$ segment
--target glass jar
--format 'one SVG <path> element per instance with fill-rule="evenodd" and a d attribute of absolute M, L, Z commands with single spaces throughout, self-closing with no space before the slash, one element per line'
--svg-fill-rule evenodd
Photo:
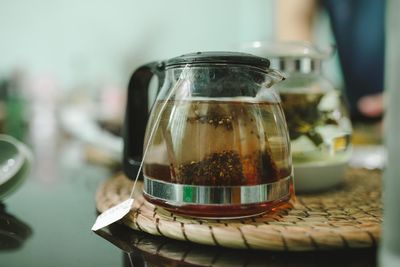
<path fill-rule="evenodd" d="M 290 135 L 296 187 L 296 192 L 313 191 L 327 189 L 337 185 L 343 180 L 347 164 L 351 154 L 351 141 L 352 127 L 342 92 L 334 88 L 331 82 L 322 75 L 321 70 L 322 61 L 330 56 L 331 51 L 323 51 L 310 44 L 299 42 L 267 43 L 256 42 L 248 46 L 248 50 L 256 54 L 268 57 L 271 61 L 271 67 L 282 71 L 286 76 L 286 80 L 273 86 L 280 95 Z"/>
<path fill-rule="evenodd" d="M 292 171 L 288 133 L 279 98 L 276 92 L 269 87 L 282 80 L 282 76 L 269 68 L 269 60 L 246 54 L 222 52 L 207 52 L 190 54 L 168 60 L 160 64 L 148 64 L 144 73 L 142 67 L 134 73 L 130 84 L 126 117 L 125 154 L 125 169 L 129 177 L 134 177 L 135 155 L 141 155 L 142 151 L 136 150 L 138 142 L 144 144 L 143 169 L 144 186 L 143 191 L 145 198 L 150 202 L 174 212 L 197 217 L 239 217 L 260 214 L 289 199 L 291 194 Z M 149 80 L 153 72 L 159 77 L 162 85 L 152 109 L 147 125 L 146 133 L 142 140 L 131 133 L 138 132 L 143 114 L 136 113 L 146 101 L 137 98 L 142 90 L 147 90 L 147 83 L 139 82 L 145 76 Z M 143 87 L 137 88 L 140 83 Z"/>

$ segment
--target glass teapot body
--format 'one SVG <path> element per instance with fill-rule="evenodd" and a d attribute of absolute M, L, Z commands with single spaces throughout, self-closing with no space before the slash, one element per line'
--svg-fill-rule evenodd
<path fill-rule="evenodd" d="M 163 83 L 151 112 L 144 137 L 143 172 L 144 185 L 143 192 L 146 200 L 175 212 L 198 217 L 239 217 L 262 213 L 276 205 L 289 199 L 292 174 L 289 140 L 279 97 L 270 86 L 283 78 L 279 74 L 268 69 L 267 61 L 247 55 L 228 54 L 222 60 L 212 53 L 205 62 L 178 60 L 179 64 L 167 63 L 163 65 Z"/>

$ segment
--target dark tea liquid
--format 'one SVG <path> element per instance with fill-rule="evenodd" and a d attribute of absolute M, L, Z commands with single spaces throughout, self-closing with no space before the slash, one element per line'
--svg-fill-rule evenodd
<path fill-rule="evenodd" d="M 145 159 L 143 168 L 145 179 L 161 181 L 165 184 L 224 187 L 252 186 L 277 182 L 291 175 L 291 166 L 286 126 L 282 111 L 278 103 L 270 102 L 249 102 L 247 98 L 231 99 L 219 101 L 208 99 L 164 101 L 156 102 L 148 124 L 150 128 L 156 123 L 161 109 L 165 105 L 159 119 Z M 199 205 L 195 203 L 181 203 L 176 207 L 170 202 L 159 197 L 155 198 L 145 192 L 145 196 L 149 201 L 174 211 L 190 215 L 208 217 L 217 217 L 242 216 L 261 212 L 283 200 L 281 198 L 265 203 L 254 203 L 243 205 Z"/>

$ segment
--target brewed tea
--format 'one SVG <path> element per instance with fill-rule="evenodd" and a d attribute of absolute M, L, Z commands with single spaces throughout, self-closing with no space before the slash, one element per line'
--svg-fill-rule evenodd
<path fill-rule="evenodd" d="M 285 118 L 278 102 L 255 102 L 252 98 L 218 98 L 218 100 L 198 98 L 187 100 L 156 101 L 149 125 L 156 122 L 155 114 L 160 117 L 154 136 L 150 142 L 147 155 L 144 160 L 144 168 L 145 186 L 152 192 L 145 192 L 145 197 L 151 201 L 170 210 L 188 215 L 207 217 L 242 216 L 261 213 L 290 197 L 289 187 L 292 173 L 286 125 L 281 123 Z M 158 194 L 177 200 L 175 195 L 184 194 L 180 201 L 186 205 L 177 206 L 151 196 Z M 211 202 L 220 204 L 207 205 Z"/>
<path fill-rule="evenodd" d="M 144 162 L 144 174 L 147 178 L 182 184 L 220 186 L 254 185 L 274 182 L 291 174 L 291 164 L 288 160 L 289 152 L 285 142 L 285 131 L 276 120 L 284 119 L 276 117 L 283 115 L 277 103 L 253 103 L 246 101 L 225 100 L 221 101 L 209 100 L 181 100 L 179 101 L 169 101 L 161 115 L 160 124 L 149 147 L 148 155 Z M 155 105 L 153 114 L 157 114 L 165 101 L 158 101 Z M 155 119 L 150 117 L 150 121 Z"/>

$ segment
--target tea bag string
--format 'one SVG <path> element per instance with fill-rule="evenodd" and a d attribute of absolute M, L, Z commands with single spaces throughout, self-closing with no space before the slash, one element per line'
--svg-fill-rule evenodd
<path fill-rule="evenodd" d="M 167 96 L 166 100 L 161 107 L 159 112 L 157 115 L 156 120 L 151 129 L 150 134 L 143 153 L 141 162 L 132 187 L 131 193 L 129 198 L 133 198 L 135 187 L 136 189 L 137 182 L 144 164 L 144 159 L 145 159 L 148 152 L 148 150 L 152 141 L 156 130 L 159 125 L 161 118 L 161 116 L 165 109 L 168 102 L 175 92 L 177 88 L 179 88 L 183 82 L 190 68 L 188 64 L 186 64 L 173 88 L 172 88 Z"/>

